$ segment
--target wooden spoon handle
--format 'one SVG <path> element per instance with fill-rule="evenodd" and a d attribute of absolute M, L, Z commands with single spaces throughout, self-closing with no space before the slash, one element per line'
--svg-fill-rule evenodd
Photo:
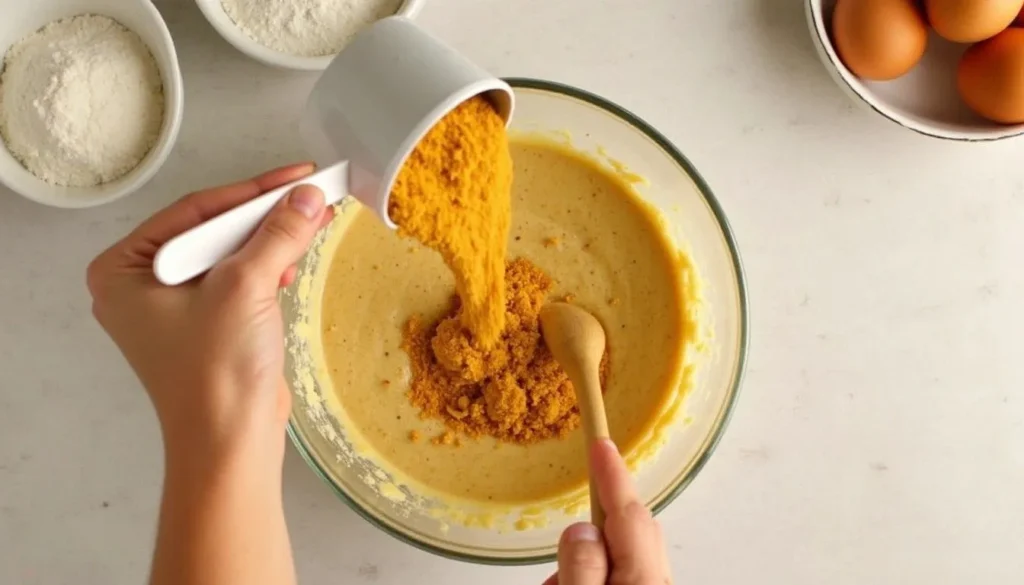
<path fill-rule="evenodd" d="M 573 380 L 580 409 L 587 450 L 590 484 L 591 522 L 603 531 L 606 515 L 600 504 L 593 471 L 590 467 L 589 458 L 590 448 L 595 441 L 610 438 L 599 374 L 595 366 L 592 372 L 583 372 L 578 382 Z"/>

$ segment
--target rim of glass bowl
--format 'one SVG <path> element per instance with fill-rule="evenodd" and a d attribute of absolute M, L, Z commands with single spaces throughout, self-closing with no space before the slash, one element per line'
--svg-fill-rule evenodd
<path fill-rule="evenodd" d="M 644 134 L 674 160 L 694 182 L 715 217 L 729 251 L 737 278 L 737 291 L 740 316 L 738 346 L 739 353 L 727 399 L 717 415 L 713 429 L 702 445 L 700 453 L 668 486 L 652 507 L 652 512 L 657 515 L 676 499 L 697 476 L 710 458 L 724 434 L 735 405 L 745 372 L 749 338 L 749 311 L 745 276 L 735 237 L 722 207 L 705 181 L 688 159 L 663 135 L 638 116 L 600 96 L 572 86 L 546 80 L 513 77 L 503 79 L 514 88 L 539 90 L 563 95 L 597 107 L 626 122 Z M 400 541 L 424 551 L 454 560 L 488 565 L 519 566 L 553 562 L 556 557 L 552 554 L 513 558 L 452 551 L 417 539 L 393 528 L 363 508 L 329 479 L 310 454 L 290 418 L 287 427 L 288 434 L 297 451 L 319 478 L 329 486 L 336 496 L 360 516 L 379 529 Z"/>

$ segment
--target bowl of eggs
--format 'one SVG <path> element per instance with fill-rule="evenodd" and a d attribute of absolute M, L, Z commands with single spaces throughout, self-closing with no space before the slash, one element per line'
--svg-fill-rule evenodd
<path fill-rule="evenodd" d="M 805 5 L 809 25 L 818 53 L 835 80 L 854 100 L 898 125 L 931 137 L 968 142 L 1006 139 L 1024 134 L 1024 0 L 807 0 Z"/>

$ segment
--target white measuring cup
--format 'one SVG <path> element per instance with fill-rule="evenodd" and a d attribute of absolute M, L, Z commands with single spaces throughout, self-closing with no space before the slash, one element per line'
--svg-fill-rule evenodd
<path fill-rule="evenodd" d="M 241 247 L 279 200 L 300 184 L 314 185 L 324 192 L 327 205 L 333 205 L 350 195 L 374 210 L 387 227 L 396 228 L 388 215 L 388 202 L 392 185 L 407 156 L 433 125 L 462 102 L 483 93 L 507 123 L 511 118 L 515 99 L 510 87 L 404 17 L 386 17 L 359 33 L 326 69 L 311 94 L 299 125 L 303 142 L 321 170 L 309 176 L 256 197 L 173 238 L 163 245 L 154 258 L 154 272 L 159 282 L 174 286 L 201 275 Z"/>

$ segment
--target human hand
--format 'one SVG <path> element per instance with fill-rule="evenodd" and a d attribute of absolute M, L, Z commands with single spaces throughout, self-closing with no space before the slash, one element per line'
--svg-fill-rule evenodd
<path fill-rule="evenodd" d="M 606 513 L 604 535 L 591 523 L 574 524 L 565 530 L 559 543 L 558 558 L 558 572 L 546 581 L 546 585 L 669 585 L 672 580 L 660 526 L 638 497 L 627 467 L 612 441 L 596 441 L 590 449 L 590 460 L 601 504 Z"/>
<path fill-rule="evenodd" d="M 96 258 L 88 267 L 87 280 L 95 317 L 119 347 L 145 387 L 155 407 L 162 431 L 169 461 L 182 459 L 217 464 L 245 449 L 273 461 L 268 455 L 279 452 L 283 459 L 284 427 L 290 408 L 290 395 L 284 379 L 284 330 L 276 292 L 295 278 L 295 264 L 303 255 L 318 229 L 329 221 L 333 214 L 325 207 L 323 194 L 313 186 L 299 186 L 283 199 L 243 247 L 204 276 L 176 287 L 163 286 L 153 276 L 153 259 L 160 246 L 173 237 L 260 194 L 311 174 L 313 164 L 285 167 L 247 181 L 194 193 L 161 211 Z"/>

